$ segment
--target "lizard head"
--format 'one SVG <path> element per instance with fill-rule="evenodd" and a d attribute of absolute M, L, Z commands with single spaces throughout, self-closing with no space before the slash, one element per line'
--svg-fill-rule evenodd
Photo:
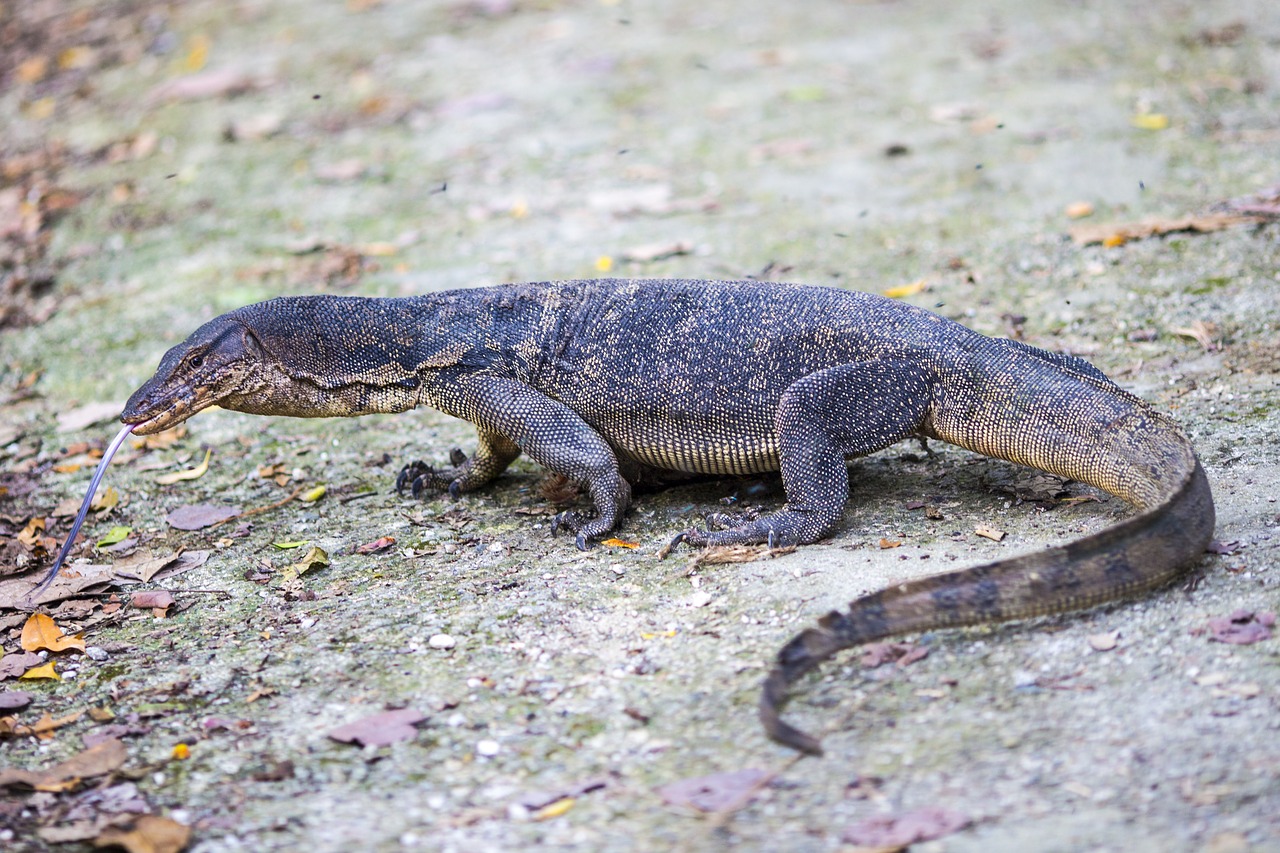
<path fill-rule="evenodd" d="M 163 357 L 155 374 L 130 397 L 121 416 L 123 422 L 134 426 L 133 433 L 141 435 L 155 433 L 181 423 L 203 409 L 262 394 L 264 387 L 270 384 L 270 372 L 264 369 L 261 345 L 240 310 L 214 319 L 203 325 L 182 343 L 169 350 Z"/>

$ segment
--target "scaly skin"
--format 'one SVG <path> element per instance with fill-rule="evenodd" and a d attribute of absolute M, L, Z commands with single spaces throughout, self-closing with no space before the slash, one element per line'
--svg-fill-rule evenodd
<path fill-rule="evenodd" d="M 366 299 L 326 296 L 283 298 L 243 308 L 212 320 L 164 356 L 156 375 L 131 397 L 122 419 L 142 435 L 170 427 L 211 405 L 256 414 L 321 417 L 400 412 L 425 404 L 477 425 L 478 452 L 439 472 L 419 463 L 407 467 L 397 485 L 462 494 L 492 481 L 521 453 L 586 487 L 596 511 L 591 518 L 568 512 L 556 520 L 576 533 L 579 548 L 615 529 L 629 504 L 631 481 L 663 473 L 736 474 L 781 471 L 787 496 L 785 507 L 725 531 L 686 530 L 676 538 L 694 546 L 813 542 L 831 533 L 843 517 L 849 486 L 847 461 L 913 436 L 929 437 L 1091 484 L 1135 505 L 1139 514 L 1112 528 L 1063 547 L 911 582 L 858 599 L 786 644 L 766 682 L 759 714 L 772 738 L 815 755 L 820 744 L 778 718 L 789 685 L 841 649 L 896 634 L 1085 608 L 1162 586 L 1193 565 L 1214 532 L 1214 510 L 1208 483 L 1187 438 L 1175 423 L 1124 391 L 1085 361 L 982 335 L 921 309 L 865 293 L 756 282 L 603 280 L 510 285 L 399 299 Z"/>

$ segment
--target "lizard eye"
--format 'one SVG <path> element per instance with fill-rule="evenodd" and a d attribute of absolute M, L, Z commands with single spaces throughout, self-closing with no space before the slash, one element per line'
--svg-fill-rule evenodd
<path fill-rule="evenodd" d="M 190 358 L 188 363 L 191 368 L 199 368 L 203 365 L 204 359 L 202 355 L 195 355 Z"/>

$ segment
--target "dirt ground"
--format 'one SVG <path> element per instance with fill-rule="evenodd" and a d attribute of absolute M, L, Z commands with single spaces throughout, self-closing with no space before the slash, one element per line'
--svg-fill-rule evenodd
<path fill-rule="evenodd" d="M 45 773 L 46 791 L 15 783 L 0 791 L 0 848 L 82 850 L 114 830 L 130 849 L 176 849 L 189 826 L 189 850 L 715 850 L 828 851 L 920 840 L 915 851 L 1280 851 L 1280 640 L 1212 642 L 1211 618 L 1280 611 L 1280 371 L 1280 8 L 1274 1 L 981 3 L 548 0 L 0 3 L 0 299 L 0 591 L 26 586 L 69 527 L 64 502 L 79 499 L 118 409 L 170 346 L 212 315 L 280 293 L 397 295 L 510 281 L 599 276 L 762 277 L 889 292 L 984 331 L 1083 356 L 1187 426 L 1216 491 L 1219 541 L 1192 581 L 1131 603 L 1061 618 L 903 639 L 926 658 L 872 667 L 850 652 L 801 685 L 791 715 L 825 738 L 826 758 L 798 760 L 763 737 L 754 710 L 760 678 L 779 645 L 829 609 L 892 582 L 1066 541 L 1126 516 L 1119 501 L 951 448 L 902 445 L 853 464 L 850 512 L 837 536 L 769 561 L 690 568 L 688 553 L 659 562 L 657 547 L 730 496 L 769 508 L 782 501 L 776 480 L 722 481 L 640 495 L 619 536 L 641 546 L 582 552 L 551 534 L 539 471 L 526 461 L 477 496 L 416 501 L 391 492 L 399 466 L 473 444 L 470 427 L 430 411 L 357 420 L 294 421 L 208 411 L 162 447 L 129 448 L 106 475 L 120 502 L 90 517 L 80 572 L 102 582 L 49 613 L 93 652 L 53 654 L 60 679 L 6 679 L 0 689 L 31 694 L 26 708 L 0 707 L 0 764 Z M 415 729 L 387 746 L 340 744 L 330 732 L 388 708 L 419 712 Z M 292 501 L 224 525 L 185 532 L 165 521 L 180 506 L 264 507 Z M 98 734 L 122 739 L 121 759 L 98 772 L 56 774 Z M 0 603 L 3 651 L 16 656 L 25 616 L 11 591 Z M 143 585 L 116 570 L 156 557 L 171 567 Z M 171 591 L 166 615 L 128 605 L 133 592 Z M 698 800 L 667 786 L 715 773 Z M 211 450 L 204 475 L 161 485 L 156 477 L 197 468 Z M 1229 199 L 1261 216 L 1225 224 Z M 129 527 L 121 546 L 94 548 L 115 527 Z M 147 832 L 178 832 L 160 846 L 140 847 Z"/>

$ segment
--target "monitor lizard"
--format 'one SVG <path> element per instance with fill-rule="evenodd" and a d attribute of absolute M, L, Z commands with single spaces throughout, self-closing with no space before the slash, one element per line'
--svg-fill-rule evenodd
<path fill-rule="evenodd" d="M 799 677 L 842 649 L 891 635 L 1082 609 L 1164 585 L 1195 564 L 1211 537 L 1216 519 L 1209 484 L 1188 438 L 1175 422 L 1114 383 L 1086 360 L 980 334 L 929 311 L 881 296 L 837 289 L 763 282 L 605 279 L 504 285 L 398 298 L 319 296 L 283 297 L 241 308 L 209 321 L 164 355 L 157 372 L 129 400 L 121 419 L 140 435 L 169 428 L 210 406 L 263 415 L 327 417 L 399 412 L 426 405 L 476 425 L 478 450 L 440 471 L 418 462 L 404 467 L 396 486 L 461 495 L 491 482 L 521 453 L 584 487 L 594 511 L 561 513 L 554 526 L 572 530 L 581 549 L 620 525 L 636 479 L 657 472 L 727 475 L 780 471 L 787 499 L 784 507 L 722 530 L 687 529 L 674 540 L 692 546 L 813 543 L 838 529 L 851 482 L 846 461 L 912 437 L 932 438 L 1093 485 L 1132 504 L 1138 512 L 1121 523 L 1063 546 L 899 584 L 856 600 L 795 637 L 781 650 L 763 688 L 759 716 L 773 739 L 807 753 L 820 753 L 820 742 L 779 718 L 789 688 Z"/>

